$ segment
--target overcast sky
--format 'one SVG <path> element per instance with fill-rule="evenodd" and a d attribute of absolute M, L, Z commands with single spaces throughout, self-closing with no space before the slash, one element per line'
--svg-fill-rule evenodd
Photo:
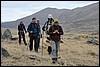
<path fill-rule="evenodd" d="M 82 7 L 93 3 L 100 2 L 98 1 L 1 1 L 1 20 L 2 22 L 9 21 L 14 21 L 21 18 L 28 16 L 37 12 L 43 9 L 48 7 L 61 9 L 65 8 L 63 9 L 73 9 L 77 7 Z"/>

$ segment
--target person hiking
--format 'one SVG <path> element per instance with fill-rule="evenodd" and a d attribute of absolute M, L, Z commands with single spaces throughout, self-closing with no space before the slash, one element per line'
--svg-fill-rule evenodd
<path fill-rule="evenodd" d="M 18 31 L 19 39 L 19 43 L 21 46 L 21 36 L 23 39 L 23 41 L 26 47 L 27 44 L 25 38 L 25 33 L 27 33 L 25 26 L 23 22 L 22 20 L 18 26 Z"/>
<path fill-rule="evenodd" d="M 63 30 L 61 26 L 59 25 L 57 17 L 55 20 L 54 18 L 54 24 L 51 26 L 50 26 L 48 34 L 50 35 L 51 42 L 50 43 L 51 49 L 51 53 L 50 54 L 52 58 L 54 64 L 57 60 L 58 56 L 58 50 L 60 43 L 61 35 L 63 35 Z"/>
<path fill-rule="evenodd" d="M 40 29 L 39 24 L 37 24 L 36 18 L 32 18 L 32 22 L 28 25 L 27 31 L 29 32 L 30 41 L 30 45 L 29 46 L 31 52 L 33 48 L 33 39 L 34 41 L 34 51 L 37 52 L 38 52 L 38 43 L 39 45 L 38 40 Z"/>
<path fill-rule="evenodd" d="M 38 45 L 38 49 L 40 46 L 40 38 L 42 37 L 41 33 L 41 29 L 39 32 L 38 42 L 39 44 Z M 37 20 L 37 24 L 38 22 L 40 29 L 41 27 L 40 26 L 40 22 L 38 18 Z"/>
<path fill-rule="evenodd" d="M 45 31 L 47 39 L 46 42 L 49 42 L 50 40 L 50 36 L 48 35 L 48 31 L 50 27 L 54 21 L 52 14 L 49 14 L 48 17 L 48 19 L 45 23 L 42 28 L 43 31 Z"/>

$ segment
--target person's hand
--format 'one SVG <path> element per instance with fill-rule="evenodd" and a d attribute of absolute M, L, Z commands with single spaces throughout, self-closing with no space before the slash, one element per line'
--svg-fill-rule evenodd
<path fill-rule="evenodd" d="M 57 33 L 55 32 L 54 30 L 53 34 Z"/>
<path fill-rule="evenodd" d="M 59 33 L 58 30 L 56 30 L 52 33 Z"/>
<path fill-rule="evenodd" d="M 58 33 L 58 30 L 55 30 L 56 33 Z"/>
<path fill-rule="evenodd" d="M 30 31 L 31 34 L 33 31 Z"/>

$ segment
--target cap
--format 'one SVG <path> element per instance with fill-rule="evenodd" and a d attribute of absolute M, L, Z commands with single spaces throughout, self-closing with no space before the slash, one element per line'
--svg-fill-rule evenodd
<path fill-rule="evenodd" d="M 58 23 L 58 18 L 55 18 L 54 21 L 54 23 Z"/>

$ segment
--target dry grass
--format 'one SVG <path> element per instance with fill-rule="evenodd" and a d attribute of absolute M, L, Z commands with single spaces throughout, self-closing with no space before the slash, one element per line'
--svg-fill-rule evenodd
<path fill-rule="evenodd" d="M 64 43 L 61 43 L 60 45 L 60 49 L 59 56 L 61 56 L 60 60 L 59 58 L 58 61 L 61 61 L 61 59 L 64 61 L 64 66 L 99 66 L 99 45 L 90 45 L 86 43 L 87 38 L 86 37 L 90 35 L 87 33 L 68 33 L 64 35 L 63 34 L 63 39 L 62 39 Z M 51 44 L 45 42 L 43 49 L 43 56 L 41 56 L 42 48 L 41 50 L 42 41 L 40 45 L 39 53 L 35 53 L 34 50 L 31 52 L 28 50 L 27 51 L 27 46 L 24 46 L 23 42 L 21 46 L 20 44 L 19 46 L 18 41 L 7 41 L 5 40 L 1 42 L 2 45 L 1 46 L 8 50 L 9 54 L 10 52 L 10 57 L 4 58 L 6 57 L 2 57 L 1 62 L 1 66 L 59 66 L 59 64 L 54 64 L 50 63 L 52 62 L 51 58 L 48 54 L 47 50 L 47 46 Z M 11 30 L 14 36 L 15 34 L 16 36 L 16 31 L 15 29 L 11 29 Z M 35 56 L 35 60 L 34 58 L 32 59 L 30 59 L 30 55 Z M 99 39 L 99 35 L 95 35 L 94 38 L 95 36 L 98 41 Z M 77 36 L 81 36 L 80 38 L 76 39 L 74 38 Z M 26 34 L 26 39 L 30 39 L 27 36 Z M 27 40 L 26 40 L 27 42 L 29 41 Z M 4 30 L 3 28 L 2 30 Z"/>

